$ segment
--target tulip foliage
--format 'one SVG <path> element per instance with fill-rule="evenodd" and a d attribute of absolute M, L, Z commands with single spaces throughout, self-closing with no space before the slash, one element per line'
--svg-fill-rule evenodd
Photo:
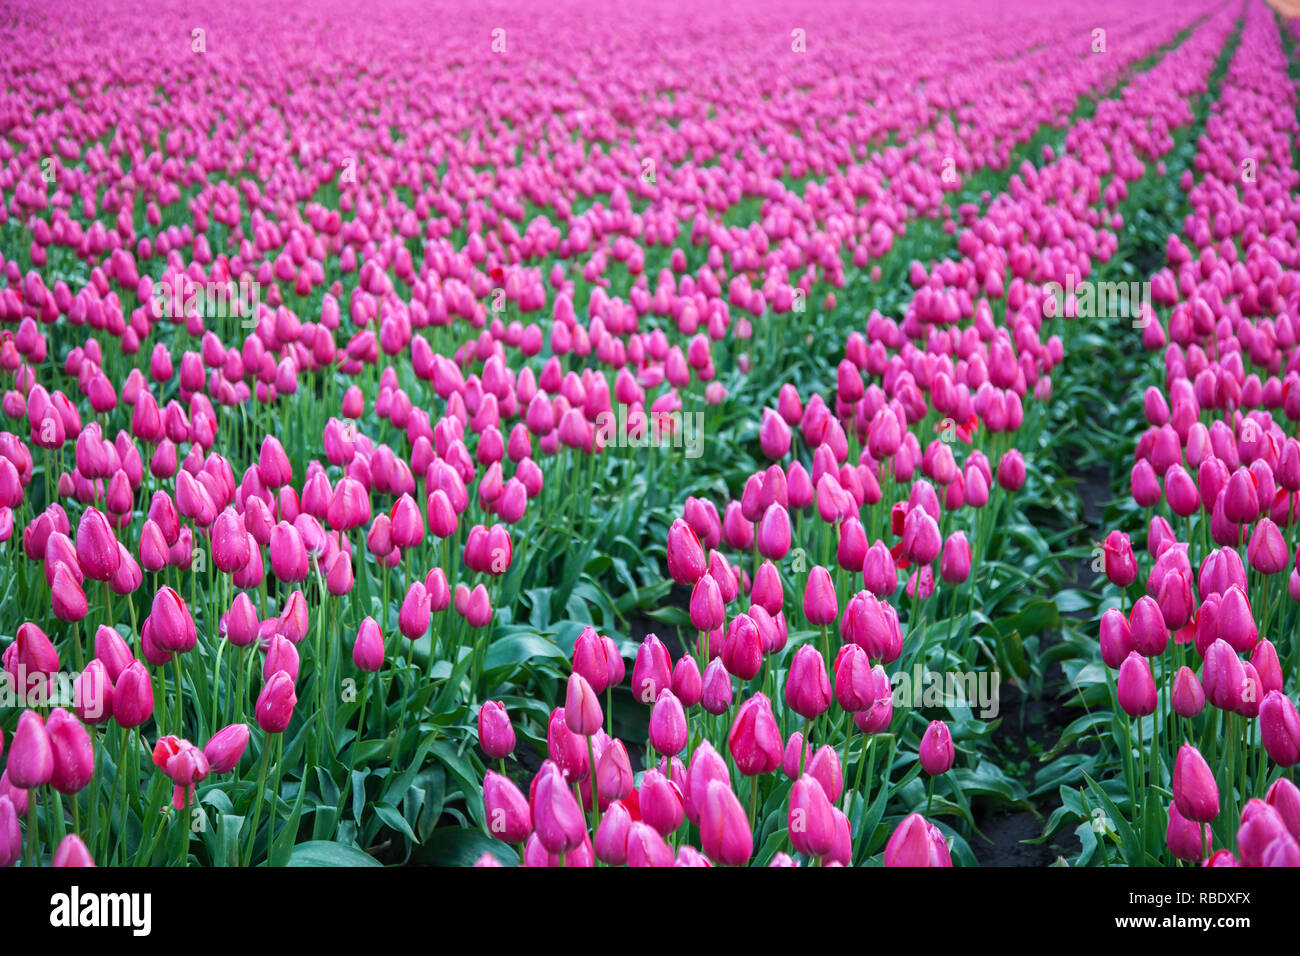
<path fill-rule="evenodd" d="M 206 22 L 108 0 L 76 13 L 20 4 L 0 30 L 0 67 L 11 91 L 0 107 L 0 647 L 0 865 L 953 866 L 979 863 L 989 815 L 1046 808 L 1045 834 L 1074 863 L 1300 865 L 1297 564 L 1300 274 L 1292 42 L 1260 0 L 1229 8 L 1204 0 L 973 3 L 818 0 L 800 25 L 780 3 L 758 0 L 745 20 L 690 4 L 540 22 L 524 3 L 485 13 L 383 0 L 362 20 L 347 4 L 230 3 Z M 1010 764 L 999 692 L 1046 699 L 1058 666 L 1076 705 L 1032 774 Z M 1086 514 L 1068 479 L 1079 455 L 1132 478 L 1095 547 L 1096 585 L 1067 587 Z M 1085 304 L 1137 268 L 1151 287 L 1120 321 Z M 1078 437 L 1106 402 L 1105 442 Z"/>

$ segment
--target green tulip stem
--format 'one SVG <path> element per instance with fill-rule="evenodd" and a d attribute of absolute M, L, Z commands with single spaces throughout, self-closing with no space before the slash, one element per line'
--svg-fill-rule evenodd
<path fill-rule="evenodd" d="M 258 825 L 260 820 L 265 785 L 266 781 L 271 745 L 271 740 L 269 734 L 264 740 L 257 787 L 254 793 L 254 806 L 251 830 L 249 840 L 245 854 L 244 867 L 251 866 Z"/>

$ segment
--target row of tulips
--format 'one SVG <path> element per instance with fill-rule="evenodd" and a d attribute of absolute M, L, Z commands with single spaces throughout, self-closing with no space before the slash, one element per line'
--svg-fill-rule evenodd
<path fill-rule="evenodd" d="M 1111 677 L 1112 703 L 1122 738 L 1114 780 L 1122 782 L 1134 838 L 1114 838 L 1131 864 L 1175 860 L 1211 866 L 1300 866 L 1300 798 L 1291 769 L 1300 761 L 1300 722 L 1294 701 L 1300 669 L 1300 644 L 1294 636 L 1300 575 L 1295 569 L 1295 493 L 1300 490 L 1300 445 L 1292 433 L 1300 408 L 1295 404 L 1294 323 L 1300 304 L 1300 262 L 1295 245 L 1300 216 L 1291 146 L 1298 132 L 1295 88 L 1286 82 L 1287 65 L 1275 18 L 1262 3 L 1247 6 L 1238 47 L 1224 75 L 1193 164 L 1181 181 L 1189 208 L 1180 233 L 1168 236 L 1165 266 L 1150 279 L 1159 318 L 1142 333 L 1147 347 L 1164 355 L 1163 376 L 1144 390 L 1143 409 L 1148 427 L 1139 438 L 1130 476 L 1133 518 L 1145 524 L 1146 553 L 1136 553 L 1125 529 L 1111 530 L 1104 543 L 1105 575 L 1118 590 L 1119 606 L 1106 609 L 1100 620 L 1100 653 Z"/>

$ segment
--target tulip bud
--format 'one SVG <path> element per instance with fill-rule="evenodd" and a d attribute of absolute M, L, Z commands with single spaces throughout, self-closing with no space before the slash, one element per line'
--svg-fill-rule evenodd
<path fill-rule="evenodd" d="M 923 769 L 931 776 L 937 776 L 946 773 L 953 766 L 955 759 L 955 750 L 950 731 L 944 722 L 936 720 L 929 724 L 921 740 L 919 755 Z"/>
<path fill-rule="evenodd" d="M 1011 449 L 1004 454 L 999 462 L 997 473 L 997 483 L 1005 490 L 1009 492 L 1018 491 L 1023 485 L 1026 479 L 1026 469 L 1022 454 L 1016 449 Z"/>
<path fill-rule="evenodd" d="M 54 772 L 54 759 L 51 740 L 45 723 L 35 711 L 25 709 L 19 716 L 17 728 L 10 745 L 6 773 L 10 783 L 19 789 L 30 790 L 49 782 Z"/>
<path fill-rule="evenodd" d="M 867 653 L 856 644 L 846 644 L 842 648 L 835 662 L 834 696 L 841 709 L 850 712 L 856 712 L 870 709 L 875 704 L 875 679 Z"/>
<path fill-rule="evenodd" d="M 154 709 L 153 686 L 147 670 L 141 662 L 134 660 L 123 669 L 116 682 L 113 691 L 113 718 L 122 727 L 128 729 L 140 726 L 152 717 Z"/>
<path fill-rule="evenodd" d="M 1238 468 L 1229 478 L 1224 490 L 1223 513 L 1228 520 L 1239 524 L 1254 522 L 1260 515 L 1260 504 L 1256 482 L 1249 470 L 1245 468 Z"/>
<path fill-rule="evenodd" d="M 838 754 L 833 747 L 827 744 L 817 749 L 808 761 L 806 769 L 807 774 L 819 782 L 832 804 L 838 801 L 844 790 L 843 775 Z"/>
<path fill-rule="evenodd" d="M 683 707 L 688 709 L 699 703 L 703 690 L 702 676 L 695 658 L 687 654 L 682 656 L 674 666 L 672 674 L 671 687 L 672 692 L 680 701 Z"/>
<path fill-rule="evenodd" d="M 912 813 L 899 823 L 886 845 L 883 860 L 885 867 L 951 867 L 952 863 L 946 841 L 937 827 L 928 823 L 919 813 Z"/>
<path fill-rule="evenodd" d="M 594 628 L 589 626 L 583 628 L 575 642 L 573 657 L 573 671 L 582 675 L 596 694 L 602 693 L 609 685 L 609 668 L 606 656 L 606 645 Z"/>
<path fill-rule="evenodd" d="M 597 758 L 597 771 L 596 775 L 598 790 L 602 800 L 617 801 L 625 798 L 632 793 L 634 785 L 634 777 L 624 743 L 617 739 L 613 739 L 607 743 Z"/>
<path fill-rule="evenodd" d="M 627 841 L 633 820 L 625 806 L 620 802 L 613 802 L 609 807 L 598 826 L 594 842 L 594 850 L 596 858 L 612 866 L 621 866 L 627 863 Z"/>
<path fill-rule="evenodd" d="M 490 834 L 496 839 L 513 844 L 524 842 L 532 831 L 531 812 L 528 801 L 514 783 L 504 776 L 490 770 L 485 774 L 483 786 L 485 817 Z"/>
<path fill-rule="evenodd" d="M 112 705 L 113 683 L 103 662 L 98 659 L 92 659 L 74 682 L 74 710 L 79 718 L 85 723 L 94 724 L 105 722 L 112 717 Z"/>
<path fill-rule="evenodd" d="M 654 828 L 643 822 L 633 822 L 629 829 L 627 843 L 627 866 L 632 867 L 669 867 L 674 865 L 674 857 L 671 849 L 663 838 Z"/>
<path fill-rule="evenodd" d="M 384 640 L 378 624 L 372 617 L 367 616 L 363 620 L 354 643 L 352 656 L 354 664 L 361 671 L 371 673 L 379 671 L 383 666 L 385 659 L 385 651 Z"/>
<path fill-rule="evenodd" d="M 77 561 L 85 575 L 100 581 L 109 581 L 118 569 L 120 559 L 117 539 L 106 517 L 94 507 L 90 507 L 82 514 L 77 531 Z"/>
<path fill-rule="evenodd" d="M 1157 476 L 1149 461 L 1145 459 L 1139 459 L 1131 470 L 1130 481 L 1131 492 L 1135 502 L 1141 507 L 1148 508 L 1153 507 L 1160 502 L 1162 494 Z M 1001 478 L 1001 466 L 999 466 L 999 482 Z"/>
<path fill-rule="evenodd" d="M 513 752 L 516 742 L 516 737 L 508 714 L 503 703 L 499 701 L 487 701 L 481 706 L 478 717 L 478 740 L 485 755 L 490 759 L 501 759 Z"/>
<path fill-rule="evenodd" d="M 751 776 L 774 771 L 781 763 L 783 751 L 780 735 L 768 698 L 761 693 L 757 693 L 740 705 L 728 736 L 728 748 L 737 767 L 744 775 Z"/>
<path fill-rule="evenodd" d="M 669 528 L 667 549 L 669 572 L 674 581 L 683 585 L 695 585 L 705 573 L 706 567 L 704 551 L 694 530 L 682 519 L 676 519 Z"/>
<path fill-rule="evenodd" d="M 1171 700 L 1174 711 L 1181 716 L 1190 719 L 1201 712 L 1205 704 L 1205 695 L 1198 679 L 1190 668 L 1183 666 L 1175 673 L 1171 694 Z"/>
<path fill-rule="evenodd" d="M 566 723 L 570 730 L 581 736 L 591 736 L 602 728 L 603 714 L 597 695 L 583 676 L 575 672 L 570 675 L 567 685 L 565 706 L 564 710 Z"/>
<path fill-rule="evenodd" d="M 1223 639 L 1215 639 L 1205 652 L 1201 683 L 1209 702 L 1220 709 L 1236 712 L 1242 702 L 1243 691 L 1246 685 L 1246 678 L 1244 668 L 1234 649 Z"/>
<path fill-rule="evenodd" d="M 877 541 L 869 548 L 865 557 L 863 567 L 864 585 L 867 591 L 879 598 L 889 597 L 897 590 L 898 582 L 896 564 L 892 555 L 882 541 Z"/>
<path fill-rule="evenodd" d="M 22 848 L 22 832 L 18 822 L 19 812 L 8 795 L 0 794 L 0 868 L 7 868 L 16 864 L 21 856 Z"/>
<path fill-rule="evenodd" d="M 1280 530 L 1273 521 L 1266 517 L 1259 519 L 1252 532 L 1247 552 L 1251 567 L 1260 572 L 1269 575 L 1276 574 L 1286 569 L 1290 562 L 1289 550 Z"/>
<path fill-rule="evenodd" d="M 805 588 L 804 601 L 804 614 L 810 625 L 816 626 L 831 624 L 835 622 L 839 612 L 837 599 L 830 575 L 826 568 L 816 564 L 810 571 Z"/>
<path fill-rule="evenodd" d="M 531 800 L 531 813 L 536 834 L 543 847 L 550 853 L 565 854 L 582 845 L 587 838 L 586 827 L 581 808 L 559 768 L 550 761 L 546 761 L 538 772 Z"/>
<path fill-rule="evenodd" d="M 1241 815 L 1241 822 L 1237 832 L 1237 841 L 1242 865 L 1248 867 L 1264 865 L 1266 856 L 1273 857 L 1280 849 L 1284 851 L 1295 841 L 1291 836 L 1281 815 L 1276 809 L 1257 797 L 1249 800 Z M 1280 841 L 1281 845 L 1276 848 L 1272 845 Z"/>
<path fill-rule="evenodd" d="M 940 561 L 940 575 L 945 582 L 954 584 L 963 583 L 970 575 L 972 559 L 970 545 L 964 533 L 959 530 L 952 533 L 945 542 Z"/>
<path fill-rule="evenodd" d="M 721 660 L 728 671 L 744 681 L 752 680 L 758 673 L 762 666 L 763 647 L 760 632 L 754 619 L 746 614 L 739 614 L 731 621 L 722 647 Z"/>
<path fill-rule="evenodd" d="M 212 527 L 211 538 L 213 554 L 213 562 L 220 571 L 231 574 L 243 569 L 251 559 L 252 539 L 246 530 L 241 519 L 232 508 L 226 508 L 217 517 Z"/>
<path fill-rule="evenodd" d="M 1224 591 L 1217 613 L 1217 636 L 1228 643 L 1237 653 L 1247 653 L 1253 650 L 1259 638 L 1258 631 L 1251 608 L 1244 592 L 1240 587 L 1233 585 Z"/>
<path fill-rule="evenodd" d="M 586 738 L 575 733 L 569 728 L 563 707 L 557 707 L 552 711 L 547 726 L 547 743 L 550 760 L 563 774 L 566 780 L 573 782 L 585 780 L 590 772 L 590 756 Z"/>
<path fill-rule="evenodd" d="M 667 837 L 681 825 L 684 816 L 682 797 L 677 785 L 656 769 L 648 769 L 643 775 L 639 796 L 639 805 L 643 819 L 661 835 Z"/>
<path fill-rule="evenodd" d="M 149 625 L 154 642 L 162 650 L 173 653 L 184 653 L 193 649 L 197 641 L 197 631 L 187 606 L 176 591 L 168 586 L 163 586 L 155 594 L 149 619 Z"/>
<path fill-rule="evenodd" d="M 725 620 L 725 611 L 723 598 L 719 586 L 711 574 L 705 573 L 694 586 L 690 600 L 690 615 L 693 626 L 698 630 L 709 632 L 721 627 Z"/>
<path fill-rule="evenodd" d="M 45 726 L 52 760 L 52 769 L 49 781 L 54 790 L 66 795 L 76 795 L 88 785 L 93 775 L 95 759 L 89 733 L 77 718 L 60 707 L 51 712 Z M 12 768 L 15 755 L 11 752 L 9 764 Z M 18 744 L 15 736 L 15 750 Z"/>
<path fill-rule="evenodd" d="M 1300 762 L 1300 716 L 1293 702 L 1279 690 L 1272 690 L 1265 694 L 1260 706 L 1259 717 L 1263 746 L 1269 757 L 1281 767 L 1290 767 Z"/>
<path fill-rule="evenodd" d="M 699 804 L 699 844 L 711 860 L 723 866 L 745 866 L 754 852 L 754 834 L 750 831 L 749 818 L 745 816 L 745 808 L 725 780 L 711 779 L 705 785 L 705 792 Z"/>
<path fill-rule="evenodd" d="M 1208 823 L 1199 824 L 1184 817 L 1174 802 L 1168 806 L 1168 824 L 1166 834 L 1166 842 L 1171 854 L 1176 858 L 1186 861 L 1197 861 L 1203 858 L 1213 841 L 1213 833 Z"/>
<path fill-rule="evenodd" d="M 756 535 L 756 545 L 759 552 L 763 557 L 776 561 L 782 560 L 789 551 L 791 544 L 791 529 L 789 515 L 785 507 L 775 502 L 763 512 Z"/>
<path fill-rule="evenodd" d="M 468 596 L 464 613 L 465 620 L 471 627 L 478 628 L 486 627 L 492 620 L 493 612 L 486 587 L 480 583 L 475 586 Z"/>
<path fill-rule="evenodd" d="M 653 707 L 649 725 L 649 737 L 651 744 L 658 753 L 671 756 L 679 754 L 686 746 L 689 733 L 683 708 L 681 703 L 671 690 L 666 689 L 661 692 Z"/>
<path fill-rule="evenodd" d="M 266 681 L 274 674 L 281 671 L 287 674 L 292 682 L 296 682 L 298 675 L 300 663 L 299 656 L 293 644 L 279 633 L 272 635 L 266 645 L 266 654 L 263 669 L 263 677 Z"/>
<path fill-rule="evenodd" d="M 52 866 L 58 868 L 91 868 L 95 866 L 90 852 L 83 840 L 77 834 L 69 833 L 63 839 L 56 850 L 52 862 Z"/>
<path fill-rule="evenodd" d="M 731 679 L 721 659 L 715 659 L 706 667 L 703 677 L 703 687 L 700 703 L 705 711 L 715 716 L 723 714 L 730 708 L 733 696 Z"/>
<path fill-rule="evenodd" d="M 1175 632 L 1191 622 L 1194 608 L 1190 580 L 1190 574 L 1181 569 L 1169 570 L 1161 580 L 1157 596 L 1157 602 L 1166 627 Z"/>
<path fill-rule="evenodd" d="M 796 651 L 785 681 L 785 700 L 788 706 L 807 720 L 813 720 L 829 709 L 832 697 L 830 683 L 827 676 L 825 662 L 818 650 L 810 644 L 803 644 Z"/>
<path fill-rule="evenodd" d="M 305 579 L 309 570 L 308 555 L 302 538 L 296 527 L 285 521 L 281 521 L 272 529 L 268 548 L 273 573 L 279 580 L 289 583 L 296 583 Z"/>
<path fill-rule="evenodd" d="M 277 489 L 292 482 L 292 469 L 287 455 L 281 443 L 274 436 L 268 435 L 263 439 L 260 451 L 258 470 L 259 477 L 268 488 Z"/>
<path fill-rule="evenodd" d="M 1103 613 L 1100 625 L 1100 648 L 1103 661 L 1109 668 L 1118 669 L 1127 657 L 1134 649 L 1129 622 L 1118 608 L 1109 608 Z M 1163 629 L 1163 618 L 1159 624 Z"/>
<path fill-rule="evenodd" d="M 250 734 L 248 725 L 243 723 L 234 723 L 225 727 L 213 735 L 203 750 L 204 757 L 208 760 L 212 773 L 229 773 L 237 767 L 246 749 Z"/>
<path fill-rule="evenodd" d="M 771 561 L 763 561 L 755 575 L 750 596 L 752 602 L 763 607 L 770 614 L 780 613 L 784 604 L 784 591 L 779 571 Z"/>
<path fill-rule="evenodd" d="M 421 581 L 417 580 L 410 584 L 399 611 L 399 629 L 404 637 L 412 641 L 420 640 L 428 631 L 431 615 L 431 602 L 427 590 Z"/>
<path fill-rule="evenodd" d="M 671 662 L 667 649 L 655 635 L 649 633 L 638 648 L 632 674 L 632 689 L 640 703 L 653 704 L 663 689 L 671 686 Z"/>
<path fill-rule="evenodd" d="M 839 530 L 839 541 L 837 547 L 837 561 L 843 569 L 854 572 L 862 571 L 868 548 L 868 543 L 865 530 L 857 517 L 851 516 L 841 522 Z"/>
<path fill-rule="evenodd" d="M 1251 654 L 1250 662 L 1256 671 L 1259 681 L 1260 699 L 1271 690 L 1283 690 L 1283 679 L 1281 666 L 1276 649 L 1272 643 L 1265 639 L 1258 642 Z"/>
<path fill-rule="evenodd" d="M 1300 841 L 1300 788 L 1283 776 L 1272 784 L 1266 794 L 1265 802 L 1278 812 L 1291 836 Z"/>
<path fill-rule="evenodd" d="M 255 710 L 257 722 L 264 732 L 269 734 L 282 733 L 287 729 L 297 702 L 293 679 L 283 671 L 277 671 L 267 681 L 258 697 Z"/>
<path fill-rule="evenodd" d="M 928 565 L 939 557 L 942 545 L 942 540 L 938 525 L 934 518 L 922 508 L 913 507 L 908 511 L 905 519 L 901 544 L 903 554 L 914 564 L 920 566 Z"/>
<path fill-rule="evenodd" d="M 14 642 L 6 650 L 4 661 L 5 670 L 19 683 L 19 664 L 25 671 L 28 682 L 41 680 L 52 681 L 60 666 L 59 656 L 53 644 L 40 627 L 32 622 L 26 622 L 19 626 Z M 30 688 L 19 688 L 25 692 Z"/>
<path fill-rule="evenodd" d="M 831 852 L 835 838 L 835 822 L 830 801 L 819 782 L 809 775 L 804 775 L 794 783 L 790 794 L 788 818 L 788 832 L 791 842 L 797 851 L 811 857 L 821 857 Z"/>
<path fill-rule="evenodd" d="M 88 611 L 87 598 L 77 578 L 68 565 L 61 561 L 55 561 L 51 584 L 51 607 L 55 617 L 62 621 L 75 623 L 85 618 Z"/>
<path fill-rule="evenodd" d="M 235 647 L 247 647 L 256 639 L 260 625 L 255 608 L 247 593 L 241 591 L 234 599 L 230 609 L 225 618 L 225 636 Z"/>
<path fill-rule="evenodd" d="M 1169 631 L 1162 611 L 1156 600 L 1144 594 L 1134 604 L 1130 617 L 1129 628 L 1133 649 L 1144 657 L 1156 657 L 1164 653 L 1168 643 Z"/>
<path fill-rule="evenodd" d="M 1114 529 L 1107 537 L 1103 547 L 1105 572 L 1109 580 L 1118 587 L 1124 588 L 1133 583 L 1137 575 L 1136 559 L 1128 535 Z"/>
<path fill-rule="evenodd" d="M 1190 744 L 1183 744 L 1178 751 L 1173 775 L 1172 790 L 1179 813 L 1188 820 L 1205 823 L 1214 820 L 1220 808 L 1218 787 L 1210 768 L 1198 750 Z"/>

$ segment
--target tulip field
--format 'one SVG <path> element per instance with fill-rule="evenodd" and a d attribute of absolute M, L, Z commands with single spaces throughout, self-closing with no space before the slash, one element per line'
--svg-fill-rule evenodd
<path fill-rule="evenodd" d="M 1261 0 L 831 0 L 645 4 L 238 0 L 207 9 L 171 0 L 4 1 L 0 29 L 0 867 L 1300 867 L 1300 23 Z"/>

